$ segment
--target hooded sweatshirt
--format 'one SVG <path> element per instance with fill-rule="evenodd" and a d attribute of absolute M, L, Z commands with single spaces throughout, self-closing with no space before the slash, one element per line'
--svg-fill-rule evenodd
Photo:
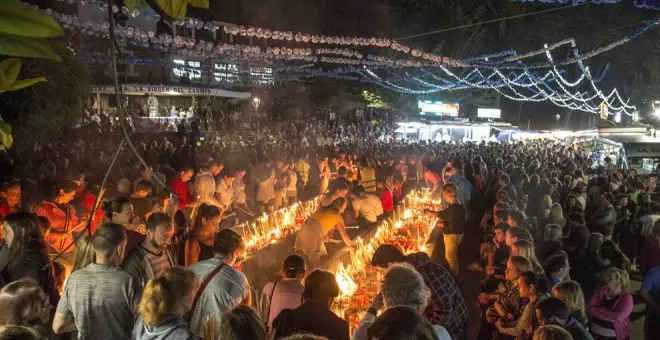
<path fill-rule="evenodd" d="M 143 323 L 143 320 L 140 316 L 133 330 L 132 340 L 194 340 L 196 339 L 192 332 L 189 330 L 187 325 L 183 319 L 175 316 L 168 316 L 160 324 L 154 327 Z"/>

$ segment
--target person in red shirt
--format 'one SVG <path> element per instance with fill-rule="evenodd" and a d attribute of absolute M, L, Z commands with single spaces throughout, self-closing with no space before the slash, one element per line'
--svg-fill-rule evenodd
<path fill-rule="evenodd" d="M 191 179 L 194 173 L 193 167 L 189 166 L 184 166 L 170 184 L 170 188 L 177 196 L 179 203 L 181 209 L 186 209 L 193 200 L 190 196 L 188 188 L 188 183 Z"/>
<path fill-rule="evenodd" d="M 382 206 L 385 213 L 389 213 L 393 211 L 394 200 L 392 191 L 386 186 L 385 179 L 379 179 L 377 182 L 377 187 Z"/>
<path fill-rule="evenodd" d="M 640 271 L 644 274 L 646 273 L 655 267 L 660 265 L 660 220 L 654 224 L 651 234 L 645 237 L 641 252 L 640 259 Z"/>
<path fill-rule="evenodd" d="M 431 192 L 434 193 L 439 192 L 439 190 L 441 186 L 441 180 L 440 175 L 430 169 L 427 168 L 424 172 L 424 179 Z"/>
<path fill-rule="evenodd" d="M 17 212 L 20 206 L 21 196 L 21 189 L 20 185 L 18 181 L 10 181 L 3 184 L 0 190 L 0 220 L 1 220 L 10 213 Z"/>
<path fill-rule="evenodd" d="M 71 266 L 75 249 L 74 236 L 74 232 L 81 232 L 85 224 L 85 220 L 78 217 L 74 208 L 70 203 L 74 199 L 78 186 L 70 180 L 66 180 L 56 184 L 53 197 L 51 200 L 41 202 L 35 209 L 35 214 L 47 218 L 50 223 L 50 230 L 45 239 L 46 243 L 52 247 L 55 252 L 59 258 L 59 261 L 69 267 Z"/>

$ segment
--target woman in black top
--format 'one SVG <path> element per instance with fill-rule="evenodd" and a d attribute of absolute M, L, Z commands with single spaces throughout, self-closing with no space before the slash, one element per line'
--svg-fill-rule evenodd
<path fill-rule="evenodd" d="M 48 295 L 51 303 L 56 306 L 59 299 L 59 293 L 55 286 L 55 280 L 53 271 L 47 251 L 47 247 L 42 235 L 38 217 L 32 213 L 20 212 L 7 215 L 3 225 L 4 237 L 9 250 L 7 265 L 2 270 L 2 277 L 5 285 L 26 277 L 34 279 L 38 283 L 40 288 Z"/>
<path fill-rule="evenodd" d="M 209 259 L 214 257 L 213 247 L 214 237 L 219 230 L 219 226 L 222 218 L 222 211 L 216 206 L 202 204 L 198 210 L 193 227 L 185 243 L 185 247 L 181 247 L 178 255 L 180 263 L 184 263 L 186 267 L 201 261 Z"/>

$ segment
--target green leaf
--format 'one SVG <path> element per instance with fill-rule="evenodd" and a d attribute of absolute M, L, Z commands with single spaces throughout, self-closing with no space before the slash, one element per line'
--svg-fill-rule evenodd
<path fill-rule="evenodd" d="M 52 17 L 29 6 L 14 0 L 0 0 L 0 33 L 8 34 L 26 37 L 37 38 L 42 38 L 60 36 L 64 34 L 62 28 Z"/>
<path fill-rule="evenodd" d="M 199 8 L 203 8 L 208 9 L 209 7 L 209 0 L 188 0 L 188 4 L 191 6 Z"/>
<path fill-rule="evenodd" d="M 172 17 L 177 19 L 186 17 L 187 3 L 188 0 L 156 0 L 156 2 L 161 9 L 167 14 Z"/>
<path fill-rule="evenodd" d="M 1 120 L 0 121 L 0 145 L 4 146 L 5 148 L 9 148 L 11 147 L 13 143 L 13 139 L 11 135 L 11 125 Z"/>
<path fill-rule="evenodd" d="M 33 78 L 15 81 L 6 88 L 0 88 L 0 93 L 3 92 L 10 91 L 14 91 L 28 87 L 41 82 L 47 82 L 46 78 L 40 77 L 35 77 L 37 78 Z"/>
<path fill-rule="evenodd" d="M 143 0 L 124 0 L 124 6 L 131 10 L 138 6 L 142 1 Z"/>
<path fill-rule="evenodd" d="M 0 89 L 7 87 L 16 81 L 21 68 L 21 63 L 20 59 L 16 58 L 9 58 L 4 60 L 0 61 Z"/>
<path fill-rule="evenodd" d="M 30 38 L 26 38 L 3 34 L 0 34 L 0 55 L 5 55 L 21 57 L 27 57 L 51 59 L 59 61 L 60 59 L 47 41 L 43 39 Z"/>

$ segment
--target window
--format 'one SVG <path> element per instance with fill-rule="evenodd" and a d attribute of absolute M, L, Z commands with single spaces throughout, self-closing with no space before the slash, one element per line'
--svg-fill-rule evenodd
<path fill-rule="evenodd" d="M 186 76 L 191 80 L 201 80 L 202 69 L 201 68 L 201 62 L 197 61 L 187 60 L 189 61 L 178 59 L 173 59 L 173 72 L 175 76 L 181 78 Z"/>
<path fill-rule="evenodd" d="M 240 80 L 239 69 L 237 64 L 225 63 L 215 63 L 214 68 L 214 78 L 216 82 L 228 83 L 232 84 L 236 84 L 241 82 Z"/>
<path fill-rule="evenodd" d="M 252 84 L 270 85 L 274 83 L 273 72 L 272 68 L 266 67 L 250 67 L 250 79 Z"/>
<path fill-rule="evenodd" d="M 175 34 L 186 38 L 195 38 L 195 29 L 193 28 L 188 28 L 184 25 L 182 26 L 177 26 L 179 25 L 175 26 Z"/>

